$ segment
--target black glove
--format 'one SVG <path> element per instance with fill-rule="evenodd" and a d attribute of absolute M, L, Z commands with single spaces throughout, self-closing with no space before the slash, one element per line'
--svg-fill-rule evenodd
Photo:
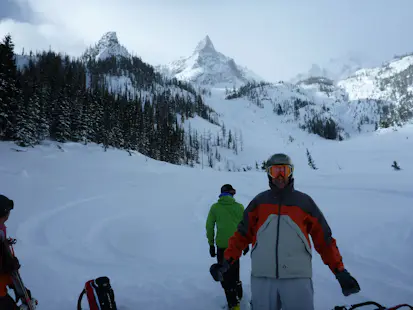
<path fill-rule="evenodd" d="M 12 266 L 13 271 L 15 271 L 19 270 L 21 266 L 18 259 L 16 258 L 18 257 L 13 257 L 11 266 Z"/>
<path fill-rule="evenodd" d="M 211 257 L 215 257 L 216 255 L 216 250 L 214 245 L 210 245 L 210 250 L 209 248 L 210 255 Z"/>
<path fill-rule="evenodd" d="M 249 244 L 243 251 L 243 255 L 245 256 L 249 251 Z"/>
<path fill-rule="evenodd" d="M 19 270 L 21 266 L 18 259 L 15 257 L 10 257 L 12 258 L 7 258 L 3 264 L 3 266 L 2 271 L 5 273 L 11 273 L 11 272 Z"/>
<path fill-rule="evenodd" d="M 345 269 L 344 270 L 335 274 L 336 277 L 342 289 L 342 292 L 344 296 L 348 296 L 352 294 L 358 293 L 360 291 L 360 287 L 358 283 L 355 278 L 351 276 L 349 272 Z"/>
<path fill-rule="evenodd" d="M 222 282 L 224 278 L 223 275 L 227 272 L 230 267 L 231 262 L 225 260 L 223 264 L 215 264 L 211 265 L 210 270 L 210 272 L 215 281 L 220 281 Z"/>

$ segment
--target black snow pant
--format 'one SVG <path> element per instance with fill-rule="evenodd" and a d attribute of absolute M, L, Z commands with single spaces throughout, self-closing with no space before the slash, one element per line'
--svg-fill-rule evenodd
<path fill-rule="evenodd" d="M 18 309 L 16 304 L 12 297 L 11 296 L 7 294 L 6 296 L 2 297 L 0 297 L 0 309 L 3 310 L 16 310 Z"/>
<path fill-rule="evenodd" d="M 225 292 L 226 297 L 229 308 L 230 308 L 238 304 L 239 300 L 242 298 L 243 292 L 242 288 L 242 284 L 240 280 L 240 263 L 238 259 L 231 265 L 229 270 L 223 275 L 224 280 L 221 283 L 222 286 Z M 217 248 L 217 262 L 221 264 L 224 262 L 224 256 L 225 248 Z"/>

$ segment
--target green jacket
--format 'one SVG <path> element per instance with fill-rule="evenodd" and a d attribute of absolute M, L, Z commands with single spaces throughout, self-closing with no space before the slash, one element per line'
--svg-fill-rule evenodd
<path fill-rule="evenodd" d="M 244 206 L 236 201 L 232 196 L 221 196 L 218 201 L 218 202 L 212 205 L 209 212 L 206 223 L 206 233 L 209 245 L 214 245 L 215 229 L 215 224 L 217 227 L 217 232 L 215 241 L 216 245 L 220 248 L 227 248 L 229 238 L 234 234 L 237 229 L 238 225 L 243 218 Z"/>

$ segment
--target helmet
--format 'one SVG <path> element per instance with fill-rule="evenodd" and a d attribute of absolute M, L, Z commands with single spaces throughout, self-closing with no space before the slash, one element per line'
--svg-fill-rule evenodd
<path fill-rule="evenodd" d="M 277 183 L 275 179 L 271 176 L 271 171 L 270 167 L 276 165 L 288 165 L 289 167 L 284 168 L 284 173 L 288 173 L 288 177 L 287 179 L 287 175 L 284 175 L 285 180 L 281 182 L 284 184 L 291 183 L 291 182 L 293 178 L 294 167 L 293 163 L 291 159 L 288 155 L 282 153 L 278 153 L 269 157 L 267 161 L 265 162 L 265 166 L 268 178 L 271 184 L 273 181 Z"/>
<path fill-rule="evenodd" d="M 12 210 L 14 206 L 14 202 L 5 196 L 4 195 L 0 195 L 0 217 L 2 217 L 6 215 Z"/>
<path fill-rule="evenodd" d="M 278 153 L 269 157 L 269 158 L 265 163 L 265 167 L 266 169 L 269 167 L 273 165 L 282 164 L 289 165 L 293 168 L 295 168 L 291 159 L 288 155 L 282 153 Z"/>

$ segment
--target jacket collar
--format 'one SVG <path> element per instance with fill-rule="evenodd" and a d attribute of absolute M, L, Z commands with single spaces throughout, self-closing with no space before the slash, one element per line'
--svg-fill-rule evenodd
<path fill-rule="evenodd" d="M 277 197 L 280 196 L 284 196 L 289 194 L 293 192 L 294 190 L 294 179 L 291 179 L 291 182 L 285 187 L 281 189 L 277 187 L 270 181 L 269 180 L 269 185 L 271 190 Z"/>

